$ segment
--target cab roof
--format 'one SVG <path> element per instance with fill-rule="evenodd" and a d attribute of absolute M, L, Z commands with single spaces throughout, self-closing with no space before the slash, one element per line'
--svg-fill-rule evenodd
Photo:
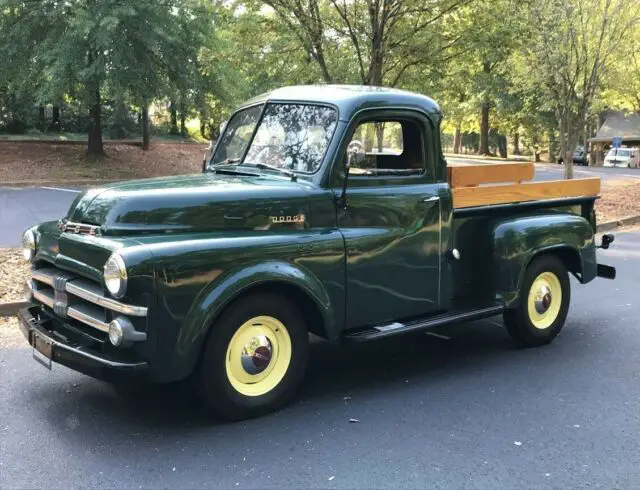
<path fill-rule="evenodd" d="M 354 113 L 367 108 L 399 107 L 417 109 L 440 118 L 440 107 L 432 98 L 416 93 L 398 89 L 382 87 L 357 85 L 302 85 L 279 88 L 259 95 L 245 102 L 240 108 L 267 102 L 298 102 L 328 104 L 336 106 L 339 111 L 339 118 L 344 121 L 348 121 Z"/>

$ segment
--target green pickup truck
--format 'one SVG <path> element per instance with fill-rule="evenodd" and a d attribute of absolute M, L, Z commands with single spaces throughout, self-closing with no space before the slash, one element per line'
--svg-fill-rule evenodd
<path fill-rule="evenodd" d="M 64 218 L 30 227 L 23 236 L 23 254 L 31 264 L 30 306 L 19 313 L 21 327 L 39 361 L 51 369 L 52 361 L 118 386 L 133 383 L 165 383 L 189 378 L 208 406 L 226 419 L 243 419 L 272 411 L 289 400 L 302 380 L 308 359 L 310 332 L 332 342 L 363 342 L 501 314 L 508 332 L 521 346 L 542 346 L 557 336 L 566 321 L 570 300 L 569 272 L 584 284 L 599 276 L 614 279 L 616 270 L 596 262 L 596 248 L 607 247 L 614 238 L 608 235 L 596 246 L 594 205 L 599 182 L 522 183 L 522 168 L 489 166 L 447 167 L 440 141 L 441 112 L 435 101 L 423 95 L 384 88 L 347 86 L 303 86 L 282 88 L 249 100 L 231 115 L 200 174 L 131 181 L 88 190 L 77 197 Z M 512 175 L 516 183 L 488 186 Z M 478 182 L 478 167 L 485 179 Z"/>

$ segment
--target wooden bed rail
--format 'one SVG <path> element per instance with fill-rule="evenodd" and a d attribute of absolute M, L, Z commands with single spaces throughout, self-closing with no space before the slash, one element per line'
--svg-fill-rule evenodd
<path fill-rule="evenodd" d="M 482 164 L 452 166 L 448 166 L 448 178 L 450 186 L 454 188 L 472 186 L 481 184 L 515 182 L 520 182 L 532 180 L 535 174 L 535 165 L 531 162 L 518 163 Z"/>
<path fill-rule="evenodd" d="M 600 195 L 600 178 L 591 178 L 534 182 L 522 182 L 532 179 L 535 173 L 534 163 L 513 163 L 511 164 L 500 164 L 453 166 L 448 167 L 449 182 L 452 188 L 454 208 L 464 208 L 498 204 L 504 204 L 529 201 L 577 197 L 587 197 Z M 484 184 L 499 184 L 497 185 L 482 185 Z"/>

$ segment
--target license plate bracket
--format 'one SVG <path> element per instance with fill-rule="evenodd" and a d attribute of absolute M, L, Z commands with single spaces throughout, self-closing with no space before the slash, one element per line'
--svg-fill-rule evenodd
<path fill-rule="evenodd" d="M 32 339 L 31 344 L 33 347 L 33 358 L 47 369 L 51 370 L 52 366 L 53 346 L 51 342 L 44 338 L 40 336 L 35 332 L 32 332 Z"/>

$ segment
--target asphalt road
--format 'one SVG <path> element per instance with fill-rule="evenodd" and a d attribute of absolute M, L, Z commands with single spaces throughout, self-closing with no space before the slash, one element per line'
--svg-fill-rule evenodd
<path fill-rule="evenodd" d="M 31 225 L 46 221 L 59 219 L 65 215 L 71 203 L 80 191 L 76 189 L 62 189 L 38 187 L 16 188 L 6 188 L 0 187 L 0 247 L 15 247 L 20 245 L 21 237 L 25 229 Z"/>
<path fill-rule="evenodd" d="M 33 224 L 50 220 L 56 220 L 63 216 L 79 190 L 71 188 L 67 189 L 37 187 L 23 188 L 6 188 L 0 187 L 0 247 L 12 247 L 19 246 L 21 236 L 25 228 Z M 616 168 L 585 168 L 575 166 L 575 177 L 599 177 L 605 180 L 640 179 L 640 170 Z M 562 179 L 564 167 L 560 165 L 537 164 L 536 169 L 535 181 Z M 455 158 L 448 158 L 448 162 L 459 163 L 472 161 Z"/>
<path fill-rule="evenodd" d="M 301 393 L 289 408 L 263 418 L 227 425 L 208 416 L 183 387 L 171 387 L 134 400 L 119 399 L 109 386 L 56 365 L 51 373 L 34 361 L 28 348 L 0 348 L 0 488 L 379 488 L 638 488 L 640 484 L 640 313 L 638 290 L 640 282 L 640 234 L 619 234 L 613 248 L 601 254 L 600 260 L 619 268 L 616 281 L 597 280 L 583 287 L 573 282 L 573 302 L 566 328 L 551 346 L 523 351 L 514 347 L 497 319 L 438 329 L 438 336 L 424 334 L 346 349 L 315 342 L 310 367 Z"/>

